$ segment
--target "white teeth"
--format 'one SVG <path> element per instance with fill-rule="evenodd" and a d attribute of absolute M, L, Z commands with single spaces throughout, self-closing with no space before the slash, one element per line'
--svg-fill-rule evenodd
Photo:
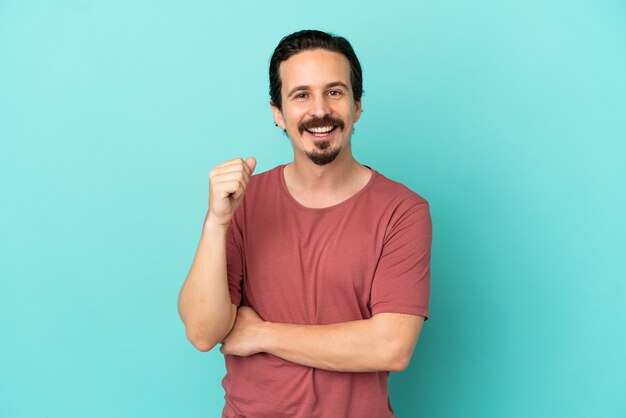
<path fill-rule="evenodd" d="M 330 131 L 335 127 L 332 126 L 326 126 L 328 127 L 323 127 L 307 129 L 311 132 L 316 133 L 326 133 Z"/>

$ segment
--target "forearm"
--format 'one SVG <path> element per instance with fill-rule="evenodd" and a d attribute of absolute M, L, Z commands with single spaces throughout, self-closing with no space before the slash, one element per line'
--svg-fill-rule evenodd
<path fill-rule="evenodd" d="M 324 325 L 300 325 L 265 322 L 261 345 L 263 351 L 292 362 L 311 367 L 334 371 L 351 372 L 386 371 L 399 371 L 407 368 L 421 325 L 421 321 L 413 339 L 398 335 L 397 329 L 391 329 L 386 318 L 387 314 L 381 314 L 370 319 Z M 411 315 L 400 316 L 400 320 L 414 320 Z"/>
<path fill-rule="evenodd" d="M 230 331 L 236 315 L 236 308 L 232 305 L 228 289 L 228 285 L 226 265 L 226 226 L 216 225 L 208 221 L 208 216 L 204 224 L 199 245 L 191 268 L 179 295 L 179 313 L 185 325 L 188 338 L 196 348 L 202 351 L 207 351 L 214 347 Z"/>

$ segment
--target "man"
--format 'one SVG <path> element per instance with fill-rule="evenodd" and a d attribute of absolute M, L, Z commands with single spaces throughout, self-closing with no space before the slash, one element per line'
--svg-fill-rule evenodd
<path fill-rule="evenodd" d="M 217 166 L 210 171 L 209 206 L 196 256 L 179 298 L 179 309 L 190 342 L 201 351 L 208 351 L 221 341 L 226 364 L 224 417 L 394 417 L 387 389 L 388 372 L 406 369 L 429 308 L 431 224 L 428 203 L 412 191 L 355 160 L 351 151 L 351 133 L 361 114 L 362 77 L 360 64 L 348 40 L 318 31 L 300 31 L 281 39 L 270 61 L 270 103 L 276 125 L 285 131 L 294 149 L 294 161 L 251 177 L 257 163 L 254 158 L 232 160 Z"/>

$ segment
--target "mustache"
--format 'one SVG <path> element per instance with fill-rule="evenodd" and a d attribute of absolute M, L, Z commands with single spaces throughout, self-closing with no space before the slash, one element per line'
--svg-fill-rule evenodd
<path fill-rule="evenodd" d="M 328 126 L 332 126 L 337 127 L 343 130 L 345 125 L 345 123 L 341 119 L 333 117 L 329 115 L 326 115 L 321 118 L 315 118 L 304 121 L 298 124 L 298 130 L 301 135 L 304 130 Z"/>

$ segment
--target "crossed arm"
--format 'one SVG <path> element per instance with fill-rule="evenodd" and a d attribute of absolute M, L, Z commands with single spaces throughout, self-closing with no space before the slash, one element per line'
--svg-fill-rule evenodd
<path fill-rule="evenodd" d="M 369 319 L 324 325 L 302 325 L 264 322 L 252 308 L 244 306 L 238 309 L 234 326 L 224 340 L 220 350 L 223 354 L 247 356 L 262 352 L 268 353 L 294 363 L 321 369 L 344 372 L 403 371 L 408 365 L 424 321 L 424 317 L 415 315 L 392 313 L 380 313 Z"/>

